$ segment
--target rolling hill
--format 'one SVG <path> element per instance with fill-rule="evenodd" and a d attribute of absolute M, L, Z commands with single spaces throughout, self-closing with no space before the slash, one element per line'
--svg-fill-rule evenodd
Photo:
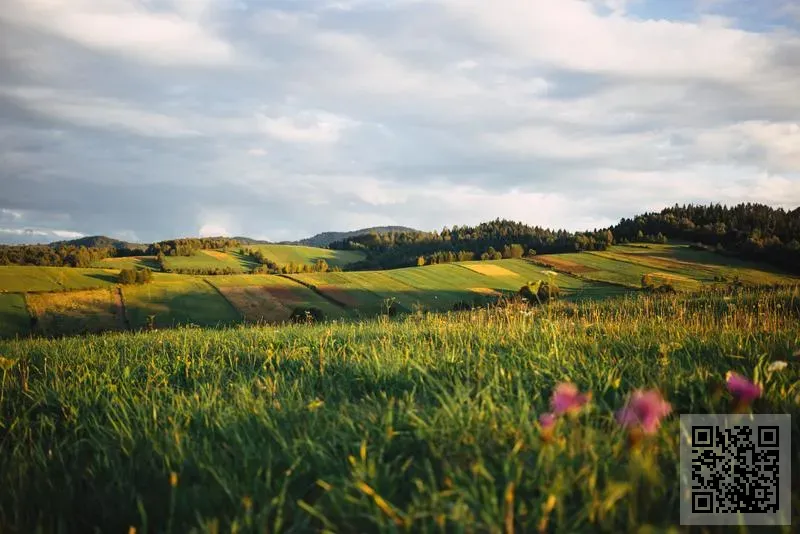
<path fill-rule="evenodd" d="M 282 244 L 295 244 L 318 247 L 328 247 L 331 243 L 356 236 L 368 234 L 372 232 L 378 233 L 397 232 L 417 232 L 413 228 L 401 226 L 381 226 L 377 227 L 373 227 L 347 232 L 323 232 L 296 242 L 286 242 Z"/>
<path fill-rule="evenodd" d="M 147 245 L 128 242 L 100 235 L 88 236 L 71 240 L 67 240 L 57 241 L 49 243 L 51 247 L 70 246 L 93 248 L 102 248 L 131 249 L 146 248 Z"/>

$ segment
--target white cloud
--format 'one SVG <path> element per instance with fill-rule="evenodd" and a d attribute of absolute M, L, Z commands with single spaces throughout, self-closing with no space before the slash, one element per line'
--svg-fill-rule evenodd
<path fill-rule="evenodd" d="M 178 119 L 165 115 L 148 111 L 115 99 L 96 97 L 90 97 L 39 87 L 10 87 L 0 86 L 0 95 L 12 99 L 33 113 L 40 114 L 78 125 L 114 130 L 122 130 L 144 136 L 165 138 L 193 136 L 199 133 L 185 127 Z"/>
<path fill-rule="evenodd" d="M 9 0 L 0 11 L 0 17 L 16 24 L 48 32 L 97 50 L 120 54 L 151 63 L 163 65 L 185 64 L 192 65 L 217 65 L 231 62 L 235 55 L 232 46 L 212 33 L 195 21 L 172 13 L 149 11 L 139 2 L 124 0 L 105 0 L 100 3 L 90 0 Z M 183 14 L 199 15 L 204 9 L 199 3 L 178 2 L 184 6 Z M 193 3 L 198 9 L 190 8 Z"/>
<path fill-rule="evenodd" d="M 207 224 L 200 227 L 199 232 L 199 237 L 213 237 L 230 236 L 230 234 L 226 228 L 212 224 Z"/>
<path fill-rule="evenodd" d="M 269 136 L 280 141 L 295 143 L 333 143 L 339 140 L 343 131 L 358 124 L 349 118 L 331 113 L 318 111 L 303 111 L 291 116 L 283 116 L 273 117 L 263 114 L 258 114 L 257 117 L 260 129 Z"/>

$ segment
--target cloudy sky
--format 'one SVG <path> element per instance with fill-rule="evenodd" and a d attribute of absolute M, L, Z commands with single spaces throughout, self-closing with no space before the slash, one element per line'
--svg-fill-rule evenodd
<path fill-rule="evenodd" d="M 99 233 L 139 242 L 191 235 L 245 235 L 272 240 L 295 239 L 326 230 L 349 230 L 371 225 L 400 224 L 428 230 L 504 217 L 550 227 L 584 229 L 609 225 L 624 216 L 680 202 L 761 202 L 792 209 L 800 204 L 800 0 L 3 0 L 0 10 L 0 242 L 36 242 Z"/>

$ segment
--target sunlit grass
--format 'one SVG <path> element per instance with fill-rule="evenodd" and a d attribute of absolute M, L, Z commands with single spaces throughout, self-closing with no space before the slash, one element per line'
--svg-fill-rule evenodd
<path fill-rule="evenodd" d="M 752 405 L 755 412 L 800 414 L 800 370 L 792 354 L 800 348 L 800 292 L 796 289 L 721 294 L 631 297 L 529 308 L 518 306 L 438 315 L 417 313 L 392 320 L 213 330 L 193 328 L 63 339 L 0 342 L 3 387 L 0 402 L 0 531 L 107 531 L 209 531 L 462 532 L 627 532 L 649 524 L 658 530 L 678 523 L 678 413 L 727 413 L 731 400 L 723 385 L 729 369 L 761 382 L 765 394 Z M 658 431 L 633 452 L 613 416 L 635 388 L 659 389 L 674 410 Z M 577 416 L 560 418 L 546 441 L 537 423 L 558 383 L 570 381 L 593 398 Z M 793 425 L 793 478 L 798 480 L 800 431 Z M 775 359 L 791 362 L 776 373 L 767 370 Z M 793 521 L 800 521 L 798 497 L 793 496 Z"/>

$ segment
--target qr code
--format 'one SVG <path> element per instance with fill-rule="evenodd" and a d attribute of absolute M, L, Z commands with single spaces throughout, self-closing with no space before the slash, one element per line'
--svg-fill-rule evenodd
<path fill-rule="evenodd" d="M 681 524 L 738 524 L 741 518 L 747 524 L 761 525 L 766 524 L 782 525 L 789 524 L 790 477 L 789 452 L 790 415 L 681 415 Z"/>

